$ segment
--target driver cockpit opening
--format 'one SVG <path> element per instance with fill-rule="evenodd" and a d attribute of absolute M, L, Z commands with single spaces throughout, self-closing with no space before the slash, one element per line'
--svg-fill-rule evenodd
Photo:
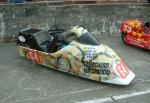
<path fill-rule="evenodd" d="M 49 48 L 51 48 L 50 52 L 52 53 L 57 51 L 63 48 L 67 45 L 69 44 L 69 43 L 65 37 L 66 36 L 64 36 L 60 34 L 56 36 L 53 38 L 53 39 Z"/>
<path fill-rule="evenodd" d="M 87 31 L 84 27 L 76 26 L 70 30 L 66 31 L 62 30 L 53 30 L 53 29 L 48 31 L 44 31 L 39 29 L 38 30 L 30 28 L 23 30 L 20 31 L 17 39 L 17 43 L 20 45 L 31 48 L 32 49 L 41 51 L 49 53 L 53 53 L 58 51 L 59 50 L 63 48 L 69 44 L 73 41 L 75 41 L 83 44 L 90 45 L 99 45 L 99 43 L 91 33 Z M 25 45 L 27 44 L 28 46 Z"/>
<path fill-rule="evenodd" d="M 150 32 L 150 22 L 145 22 L 144 25 L 144 34 L 149 34 Z"/>
<path fill-rule="evenodd" d="M 150 28 L 150 22 L 146 22 L 145 21 L 144 26 Z"/>

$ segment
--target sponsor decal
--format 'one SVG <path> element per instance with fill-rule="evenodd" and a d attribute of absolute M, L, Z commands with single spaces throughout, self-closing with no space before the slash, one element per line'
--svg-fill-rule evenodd
<path fill-rule="evenodd" d="M 117 72 L 118 72 L 122 79 L 123 77 L 123 79 L 126 78 L 128 76 L 129 72 L 125 64 L 121 61 L 116 67 Z"/>
<path fill-rule="evenodd" d="M 131 44 L 132 44 L 136 45 L 140 47 L 144 47 L 145 46 L 141 44 L 143 43 L 139 40 L 135 39 L 132 37 L 127 37 L 127 38 Z"/>
<path fill-rule="evenodd" d="M 92 68 L 109 68 L 109 63 L 102 63 L 89 61 L 88 62 L 84 62 L 85 65 Z"/>
<path fill-rule="evenodd" d="M 29 51 L 26 56 L 27 56 L 28 59 L 38 63 L 40 61 L 38 57 L 37 51 Z"/>
<path fill-rule="evenodd" d="M 110 75 L 110 70 L 105 68 L 101 69 L 89 68 L 84 68 L 84 72 L 87 73 L 99 74 L 106 75 Z"/>
<path fill-rule="evenodd" d="M 88 67 L 84 68 L 84 72 L 87 73 L 92 73 L 96 74 L 109 75 L 110 74 L 110 70 L 108 69 L 109 67 L 109 63 L 105 63 L 91 62 L 84 62 L 84 64 Z"/>
<path fill-rule="evenodd" d="M 95 48 L 91 47 L 85 47 L 84 49 L 85 53 L 84 51 L 85 58 L 90 58 L 91 59 L 97 55 Z"/>

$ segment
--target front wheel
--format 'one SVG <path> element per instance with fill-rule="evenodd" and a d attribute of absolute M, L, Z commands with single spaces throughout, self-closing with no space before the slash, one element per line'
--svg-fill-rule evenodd
<path fill-rule="evenodd" d="M 127 45 L 126 41 L 127 41 L 126 35 L 128 35 L 124 32 L 122 32 L 121 35 L 122 40 L 125 45 Z"/>

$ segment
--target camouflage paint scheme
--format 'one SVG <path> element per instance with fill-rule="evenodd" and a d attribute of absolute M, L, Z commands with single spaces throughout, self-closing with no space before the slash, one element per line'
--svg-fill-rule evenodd
<path fill-rule="evenodd" d="M 127 85 L 133 80 L 135 76 L 133 72 L 130 70 L 128 68 L 124 63 L 112 49 L 106 45 L 102 44 L 98 45 L 91 45 L 83 44 L 74 40 L 71 43 L 59 50 L 53 53 L 49 53 L 43 52 L 36 50 L 31 49 L 27 47 L 19 46 L 19 51 L 20 55 L 38 64 L 39 64 L 55 69 L 65 72 L 82 77 L 96 81 L 102 82 L 115 84 L 122 85 Z M 87 32 L 87 30 L 82 28 L 78 29 L 78 27 L 75 27 L 72 31 L 76 32 L 77 36 L 80 37 L 83 33 Z"/>
<path fill-rule="evenodd" d="M 121 33 L 126 33 L 125 42 L 126 44 L 135 46 L 146 49 L 150 49 L 150 26 L 149 28 L 145 27 L 144 26 L 145 21 L 137 20 L 130 20 L 123 22 L 120 29 Z"/>

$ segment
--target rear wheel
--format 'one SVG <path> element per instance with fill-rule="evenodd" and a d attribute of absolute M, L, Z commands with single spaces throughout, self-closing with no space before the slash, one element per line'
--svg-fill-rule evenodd
<path fill-rule="evenodd" d="M 122 32 L 121 35 L 122 40 L 125 45 L 127 45 L 126 41 L 127 41 L 126 35 L 128 35 L 124 32 Z"/>

